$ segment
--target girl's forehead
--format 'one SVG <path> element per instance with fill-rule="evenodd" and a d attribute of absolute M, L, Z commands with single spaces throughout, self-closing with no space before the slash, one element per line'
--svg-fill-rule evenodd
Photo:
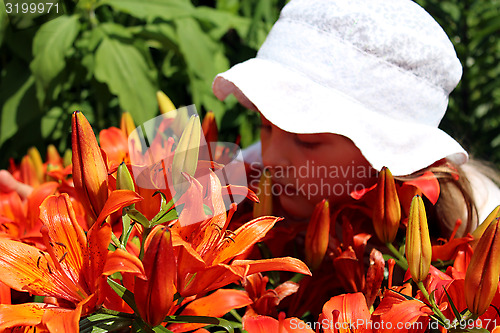
<path fill-rule="evenodd" d="M 341 143 L 348 143 L 354 145 L 351 139 L 343 135 L 334 133 L 325 133 L 327 132 L 319 133 L 295 133 L 286 131 L 277 126 L 266 118 L 261 113 L 261 122 L 264 124 L 269 125 L 278 130 L 288 133 L 293 134 L 300 137 L 307 138 L 314 138 L 324 142 Z"/>

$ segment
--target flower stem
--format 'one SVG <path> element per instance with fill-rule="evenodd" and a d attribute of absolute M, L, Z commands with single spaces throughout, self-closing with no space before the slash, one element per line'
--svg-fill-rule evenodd
<path fill-rule="evenodd" d="M 232 309 L 230 312 L 233 317 L 238 321 L 241 323 L 242 322 L 242 318 L 237 312 L 235 309 Z"/>
<path fill-rule="evenodd" d="M 421 291 L 425 298 L 431 306 L 434 312 L 444 324 L 445 323 L 449 320 L 444 316 L 444 315 L 439 309 L 435 303 L 434 300 L 431 299 L 429 294 L 425 288 L 422 281 L 421 281 L 417 283 L 417 285 L 420 291 Z"/>
<path fill-rule="evenodd" d="M 391 251 L 394 256 L 398 259 L 396 262 L 400 267 L 406 271 L 408 268 L 408 264 L 406 258 L 394 247 L 392 243 L 386 243 L 387 248 Z"/>
<path fill-rule="evenodd" d="M 153 228 L 148 228 L 144 227 L 143 229 L 141 245 L 140 248 L 139 259 L 142 260 L 144 256 L 145 250 L 145 241 L 152 229 Z"/>

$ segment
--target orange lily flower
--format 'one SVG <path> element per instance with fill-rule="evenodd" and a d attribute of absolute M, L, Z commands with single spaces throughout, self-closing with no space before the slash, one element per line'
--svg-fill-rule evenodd
<path fill-rule="evenodd" d="M 48 196 L 40 208 L 40 218 L 43 223 L 41 230 L 46 251 L 12 240 L 0 238 L 0 280 L 14 290 L 27 291 L 35 295 L 55 297 L 58 307 L 29 303 L 17 307 L 7 306 L 0 308 L 0 318 L 6 318 L 20 310 L 24 319 L 14 322 L 15 326 L 30 326 L 44 324 L 50 330 L 58 328 L 68 332 L 77 332 L 79 317 L 93 311 L 99 303 L 99 284 L 103 275 L 109 275 L 117 271 L 134 273 L 139 275 L 143 274 L 142 264 L 133 256 L 117 251 L 108 256 L 108 247 L 111 235 L 110 223 L 95 223 L 86 236 L 82 228 L 78 223 L 68 194 Z M 121 261 L 119 265 L 111 259 L 107 265 L 107 259 L 115 254 L 120 255 Z M 125 206 L 136 199 L 122 200 Z"/>
<path fill-rule="evenodd" d="M 324 304 L 322 313 L 318 320 L 324 333 L 339 333 L 372 332 L 370 312 L 366 304 L 366 299 L 362 293 L 356 293 L 352 294 L 345 294 L 333 297 L 329 301 Z"/>
<path fill-rule="evenodd" d="M 178 255 L 178 291 L 183 296 L 202 294 L 237 281 L 248 275 L 264 271 L 285 270 L 310 275 L 310 271 L 304 263 L 294 258 L 276 258 L 264 260 L 232 260 L 237 256 L 242 254 L 251 249 L 254 244 L 264 237 L 269 230 L 281 219 L 268 216 L 255 219 L 246 223 L 233 232 L 226 229 L 237 205 L 233 205 L 227 217 L 221 190 L 220 181 L 214 173 L 210 171 L 210 181 L 207 199 L 204 203 L 212 210 L 213 217 L 201 222 L 181 227 L 179 221 L 172 229 L 172 234 L 174 246 L 179 246 Z M 202 188 L 196 187 L 199 193 L 202 198 Z M 194 179 L 190 187 L 196 186 Z M 199 212 L 199 209 L 192 209 L 193 212 Z M 187 206 L 192 202 L 186 202 Z"/>
<path fill-rule="evenodd" d="M 388 289 L 385 293 L 381 303 L 377 308 L 373 314 L 373 327 L 380 327 L 379 332 L 392 332 L 403 333 L 408 332 L 421 333 L 425 332 L 430 321 L 430 317 L 433 313 L 432 309 L 426 304 L 416 299 L 408 300 L 401 294 Z"/>
<path fill-rule="evenodd" d="M 242 283 L 249 297 L 251 298 L 252 302 L 246 311 L 245 316 L 267 315 L 276 316 L 278 315 L 276 308 L 284 298 L 297 292 L 299 288 L 299 284 L 291 281 L 286 281 L 278 286 L 274 289 L 267 289 L 267 284 L 269 280 L 268 276 L 263 276 L 260 272 L 246 277 Z"/>
<path fill-rule="evenodd" d="M 117 167 L 120 163 L 125 162 L 129 162 L 128 151 L 128 145 L 127 138 L 123 132 L 123 131 L 115 127 L 110 127 L 110 128 L 101 130 L 99 134 L 101 148 L 106 154 L 108 161 L 108 168 L 111 170 Z"/>

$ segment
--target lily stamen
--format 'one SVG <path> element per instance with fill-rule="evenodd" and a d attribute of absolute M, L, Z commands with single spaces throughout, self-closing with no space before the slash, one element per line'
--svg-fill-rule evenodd
<path fill-rule="evenodd" d="M 65 248 L 66 248 L 66 245 L 60 242 L 55 242 L 55 244 L 59 245 Z"/>
<path fill-rule="evenodd" d="M 65 252 L 61 258 L 59 259 L 59 263 L 61 263 L 65 258 L 68 253 L 69 252 Z"/>

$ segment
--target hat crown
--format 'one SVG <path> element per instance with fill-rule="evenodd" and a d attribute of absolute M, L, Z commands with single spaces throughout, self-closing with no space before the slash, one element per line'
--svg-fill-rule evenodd
<path fill-rule="evenodd" d="M 316 29 L 333 35 L 348 43 L 362 51 L 411 73 L 444 90 L 447 95 L 457 86 L 462 74 L 462 68 L 452 44 L 440 25 L 422 7 L 410 0 L 292 0 L 282 11 L 280 20 L 291 20 L 312 26 Z"/>
<path fill-rule="evenodd" d="M 461 65 L 451 43 L 442 29 L 426 11 L 411 0 L 293 0 L 286 5 L 258 53 L 257 58 L 271 61 L 303 75 L 308 79 L 325 87 L 339 91 L 349 98 L 380 114 L 396 120 L 418 123 L 434 127 L 438 126 L 447 108 L 449 94 L 461 78 Z"/>

